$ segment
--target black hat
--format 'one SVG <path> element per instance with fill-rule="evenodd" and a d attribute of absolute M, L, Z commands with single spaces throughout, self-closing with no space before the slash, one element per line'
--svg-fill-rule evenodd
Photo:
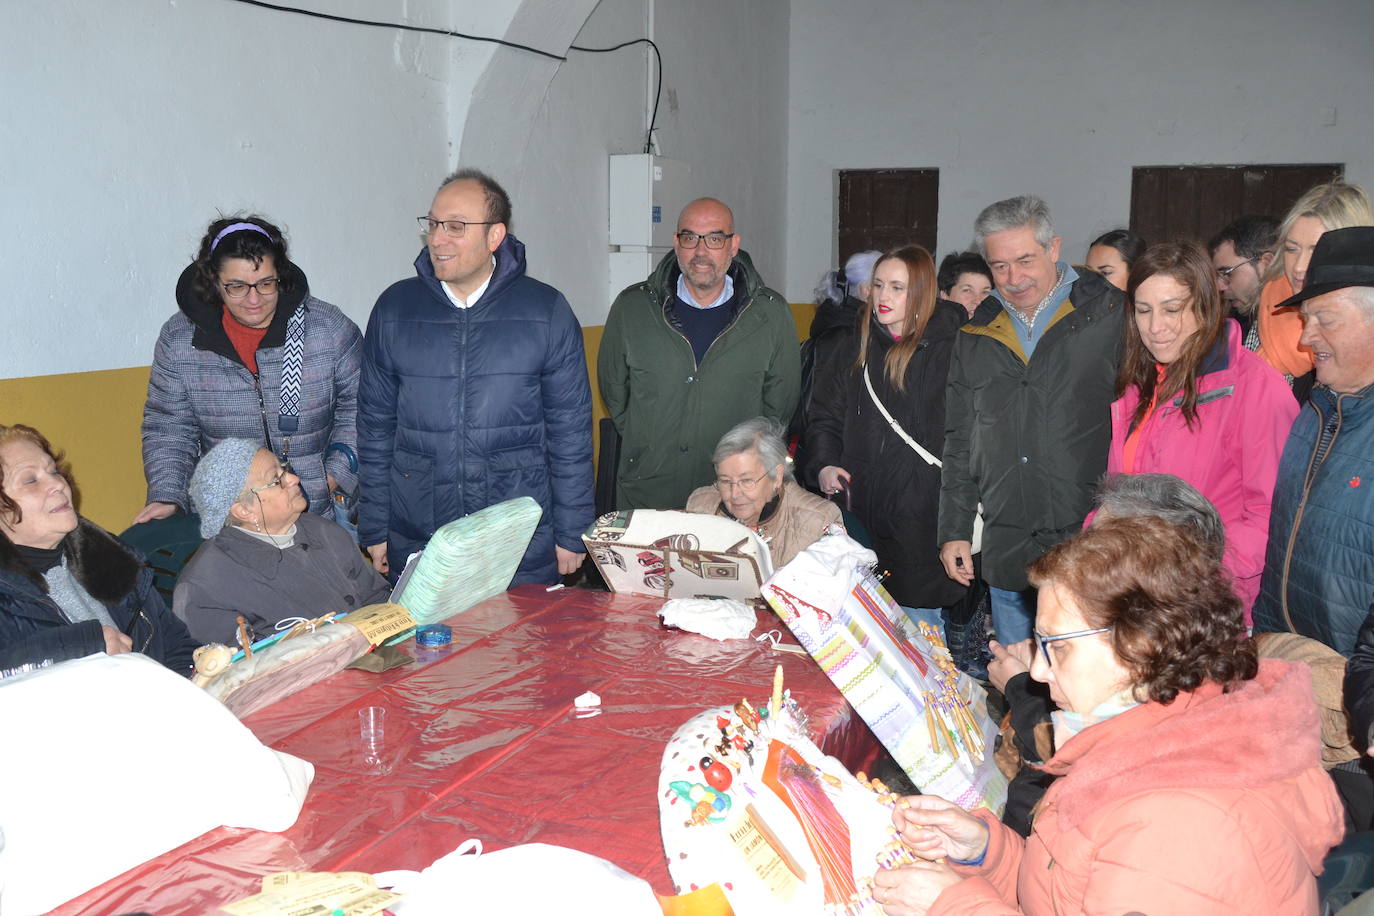
<path fill-rule="evenodd" d="M 1277 305 L 1275 309 L 1297 306 L 1308 299 L 1351 286 L 1374 286 L 1374 227 L 1360 226 L 1327 231 L 1320 236 L 1311 256 L 1303 289 Z"/>

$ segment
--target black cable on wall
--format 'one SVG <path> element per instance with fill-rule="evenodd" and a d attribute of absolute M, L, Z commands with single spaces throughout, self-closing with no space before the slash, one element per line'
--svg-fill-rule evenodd
<path fill-rule="evenodd" d="M 495 44 L 500 46 L 523 51 L 560 62 L 567 61 L 567 57 L 527 45 L 502 39 L 437 28 L 354 18 L 265 2 L 265 0 L 232 0 L 241 3 L 262 8 L 347 24 L 394 29 Z M 648 44 L 655 54 L 657 75 L 654 104 L 643 150 L 644 154 L 651 152 L 653 136 L 662 88 L 662 61 L 660 49 L 651 38 L 635 38 L 610 47 L 596 48 L 572 45 L 569 50 L 587 53 L 608 53 L 638 44 Z"/>

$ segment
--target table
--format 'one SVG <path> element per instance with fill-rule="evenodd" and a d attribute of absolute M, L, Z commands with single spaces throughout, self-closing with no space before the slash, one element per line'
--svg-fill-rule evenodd
<path fill-rule="evenodd" d="M 647 880 L 659 894 L 673 894 L 661 842 L 656 788 L 663 746 L 678 727 L 704 708 L 740 700 L 766 701 L 775 664 L 783 664 L 787 685 L 810 718 L 816 743 L 855 770 L 870 768 L 881 749 L 872 734 L 809 656 L 779 652 L 753 640 L 722 642 L 663 627 L 656 615 L 662 599 L 570 589 L 548 592 L 541 587 L 523 585 L 452 618 L 453 646 L 432 651 L 404 643 L 417 662 L 379 674 L 348 669 L 248 718 L 245 722 L 265 744 L 314 762 L 316 775 L 297 823 L 283 834 L 219 827 L 67 903 L 55 913 L 203 913 L 258 890 L 260 876 L 277 871 L 379 871 L 421 868 L 475 836 L 490 850 L 533 841 L 592 852 Z M 371 704 L 387 708 L 386 741 L 380 762 L 364 760 L 356 711 Z M 578 719 L 571 700 L 588 689 L 602 697 L 602 714 Z M 777 617 L 761 611 L 755 633 L 778 628 L 788 644 L 796 644 Z"/>

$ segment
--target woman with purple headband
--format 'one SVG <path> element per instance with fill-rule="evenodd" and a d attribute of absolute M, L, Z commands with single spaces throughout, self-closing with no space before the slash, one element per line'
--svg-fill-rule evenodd
<path fill-rule="evenodd" d="M 310 296 L 306 275 L 288 258 L 286 240 L 278 227 L 256 215 L 216 219 L 207 228 L 194 261 L 182 273 L 175 288 L 179 311 L 164 324 L 156 344 L 142 426 L 143 463 L 148 486 L 147 506 L 133 519 L 135 524 L 170 516 L 179 509 L 189 512 L 188 483 L 199 456 L 227 437 L 244 438 L 261 443 L 299 476 L 313 513 L 330 516 L 334 489 L 354 490 L 357 478 L 343 450 L 326 453 L 332 443 L 356 449 L 356 398 L 360 367 L 361 335 L 357 325 L 335 306 Z"/>

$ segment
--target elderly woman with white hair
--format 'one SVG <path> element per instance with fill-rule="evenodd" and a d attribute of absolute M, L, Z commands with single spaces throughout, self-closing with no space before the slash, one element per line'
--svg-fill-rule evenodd
<path fill-rule="evenodd" d="M 852 328 L 865 308 L 870 291 L 874 268 L 882 253 L 876 250 L 864 250 L 851 255 L 842 268 L 828 271 L 814 291 L 817 310 L 809 330 L 809 337 L 814 340 L 837 328 Z"/>
<path fill-rule="evenodd" d="M 718 515 L 736 520 L 759 533 L 769 546 L 773 567 L 782 567 L 822 535 L 829 525 L 841 523 L 838 506 L 805 490 L 794 481 L 783 438 L 782 426 L 761 416 L 737 424 L 721 438 L 712 455 L 716 476 L 714 484 L 699 488 L 690 495 L 685 508 L 688 512 Z"/>
<path fill-rule="evenodd" d="M 387 600 L 388 584 L 364 557 L 349 535 L 333 521 L 311 513 L 298 476 L 268 450 L 249 440 L 229 438 L 209 450 L 196 466 L 190 481 L 190 498 L 201 520 L 201 535 L 208 538 L 179 576 L 174 593 L 173 612 L 201 642 L 237 643 L 238 617 L 243 616 L 254 640 L 272 635 L 278 622 L 291 618 L 311 619 Z"/>

